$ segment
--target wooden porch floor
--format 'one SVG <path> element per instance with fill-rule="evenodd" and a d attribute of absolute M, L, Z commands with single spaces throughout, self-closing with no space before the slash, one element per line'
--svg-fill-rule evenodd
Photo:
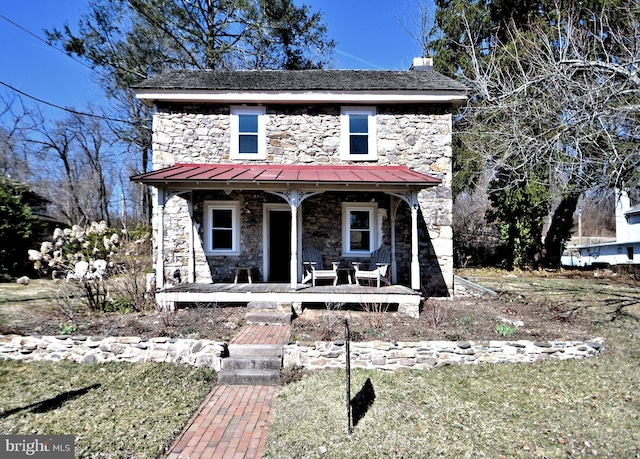
<path fill-rule="evenodd" d="M 289 284 L 281 283 L 237 283 L 214 283 L 210 284 L 198 283 L 188 283 L 168 287 L 156 293 L 156 297 L 160 302 L 179 303 L 183 302 L 237 303 L 246 303 L 254 301 L 268 301 L 298 303 L 323 303 L 327 301 L 360 304 L 364 302 L 383 302 L 391 304 L 419 305 L 421 298 L 420 293 L 402 285 L 395 285 L 377 288 L 372 286 L 350 285 L 324 285 L 298 284 L 294 290 Z"/>

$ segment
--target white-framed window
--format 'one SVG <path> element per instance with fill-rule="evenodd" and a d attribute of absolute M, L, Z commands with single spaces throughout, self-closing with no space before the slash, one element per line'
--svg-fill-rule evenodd
<path fill-rule="evenodd" d="M 239 250 L 240 218 L 239 203 L 235 201 L 206 201 L 204 204 L 204 235 L 205 253 L 215 255 L 239 255 Z"/>
<path fill-rule="evenodd" d="M 230 155 L 231 159 L 252 159 L 261 160 L 266 159 L 266 111 L 264 107 L 231 107 L 231 116 L 230 120 L 231 132 Z"/>
<path fill-rule="evenodd" d="M 375 107 L 343 107 L 341 111 L 341 159 L 353 161 L 377 160 L 376 131 L 376 111 Z"/>
<path fill-rule="evenodd" d="M 355 256 L 362 255 L 368 255 L 376 248 L 377 234 L 377 210 L 378 208 L 376 203 L 343 203 L 343 214 L 342 218 L 343 238 L 343 254 Z"/>

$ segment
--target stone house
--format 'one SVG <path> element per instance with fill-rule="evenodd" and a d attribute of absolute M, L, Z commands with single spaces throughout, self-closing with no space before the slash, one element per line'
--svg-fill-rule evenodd
<path fill-rule="evenodd" d="M 137 98 L 156 107 L 153 122 L 153 170 L 131 178 L 154 188 L 154 261 L 160 289 L 178 278 L 187 283 L 233 283 L 237 267 L 251 267 L 254 282 L 289 284 L 293 290 L 302 280 L 304 248 L 312 247 L 321 251 L 326 265 L 336 260 L 346 269 L 354 261 L 366 261 L 377 247 L 385 247 L 392 253 L 391 282 L 419 291 L 423 287 L 434 294 L 449 295 L 453 293 L 452 180 L 452 109 L 465 100 L 465 86 L 434 71 L 427 59 L 417 59 L 409 71 L 313 70 L 291 71 L 244 71 L 176 70 L 148 79 L 135 87 Z"/>

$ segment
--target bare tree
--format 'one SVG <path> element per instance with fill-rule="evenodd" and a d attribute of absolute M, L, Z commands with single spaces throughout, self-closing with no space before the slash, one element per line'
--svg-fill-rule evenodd
<path fill-rule="evenodd" d="M 525 33 L 512 26 L 507 33 L 508 42 L 489 55 L 478 55 L 476 44 L 469 44 L 473 73 L 464 77 L 473 90 L 472 98 L 482 102 L 470 104 L 464 114 L 470 128 L 462 134 L 465 144 L 482 154 L 489 170 L 501 171 L 508 179 L 493 183 L 509 188 L 541 179 L 553 196 L 560 196 L 551 207 L 552 212 L 542 255 L 550 265 L 558 265 L 563 247 L 570 234 L 579 197 L 586 190 L 619 187 L 625 189 L 633 188 L 638 181 L 640 158 L 638 154 L 640 103 L 640 79 L 637 73 L 640 60 L 640 25 L 637 5 L 626 14 L 616 14 L 615 18 L 628 17 L 626 21 L 611 24 L 606 10 L 593 14 L 591 28 L 587 28 L 578 18 L 557 11 L 558 22 L 554 30 L 540 24 Z"/>
<path fill-rule="evenodd" d="M 34 178 L 40 191 L 55 204 L 59 219 L 70 224 L 86 224 L 92 221 L 106 221 L 109 225 L 112 221 L 110 199 L 119 160 L 114 152 L 114 141 L 109 138 L 106 126 L 97 120 L 74 114 L 48 125 L 41 119 L 39 126 L 32 134 L 28 140 L 35 148 L 34 154 L 38 160 L 36 164 L 41 168 L 34 171 Z"/>
<path fill-rule="evenodd" d="M 28 156 L 28 150 L 26 146 L 25 138 L 29 130 L 33 128 L 30 110 L 25 105 L 20 97 L 14 95 L 2 94 L 0 97 L 0 176 L 12 179 L 21 182 L 28 182 L 30 178 L 30 174 Z"/>

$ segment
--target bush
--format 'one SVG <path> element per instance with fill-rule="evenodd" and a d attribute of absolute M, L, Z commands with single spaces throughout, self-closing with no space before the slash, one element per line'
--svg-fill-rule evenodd
<path fill-rule="evenodd" d="M 0 277 L 10 277 L 23 275 L 29 273 L 28 264 L 25 259 L 25 255 L 36 239 L 42 233 L 42 225 L 40 220 L 32 213 L 27 201 L 28 194 L 32 194 L 26 186 L 2 177 L 0 181 Z"/>

